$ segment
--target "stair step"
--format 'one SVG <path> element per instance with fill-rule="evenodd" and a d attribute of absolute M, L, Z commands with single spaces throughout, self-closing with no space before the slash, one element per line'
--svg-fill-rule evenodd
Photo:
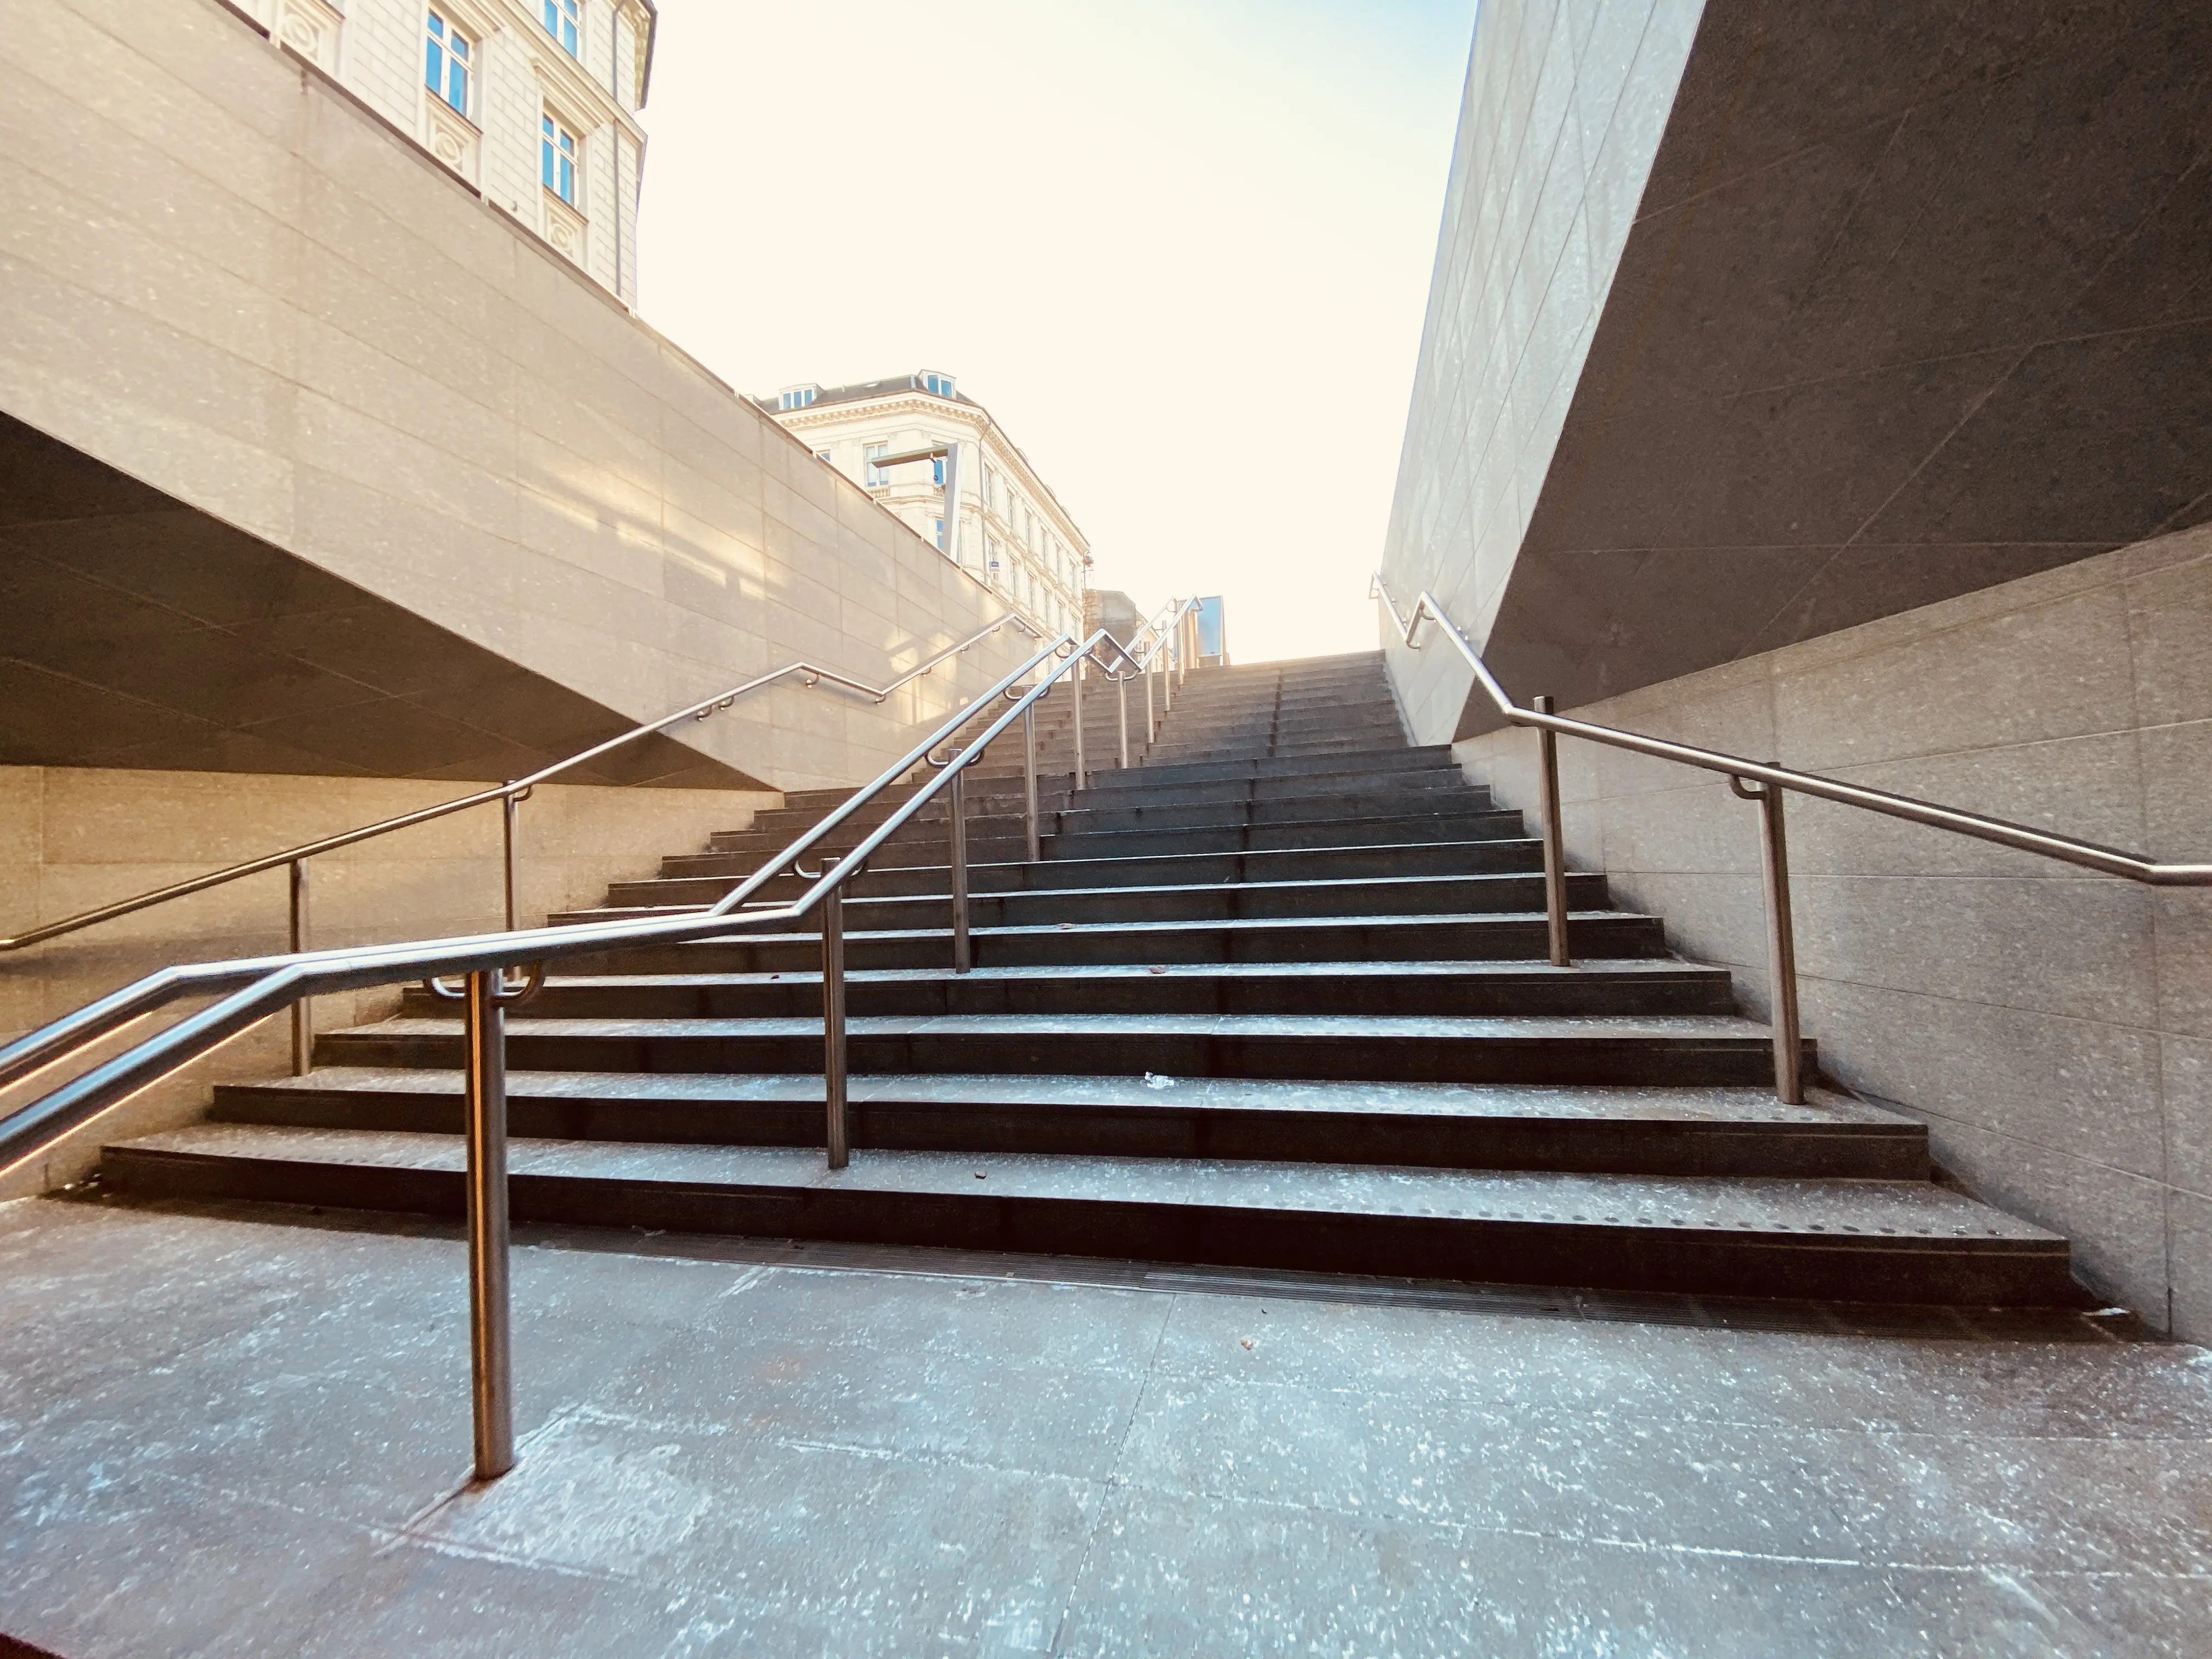
<path fill-rule="evenodd" d="M 1287 778 L 1347 769 L 1342 757 L 1279 757 L 1245 756 L 1166 763 L 1153 759 L 1115 778 L 1115 786 L 1146 787 L 1158 784 L 1237 778 Z M 1456 764 L 1447 744 L 1420 748 L 1384 749 L 1360 757 L 1357 770 L 1425 769 Z"/>
<path fill-rule="evenodd" d="M 1053 836 L 1043 850 L 1046 858 L 1139 857 L 1170 853 L 1224 853 L 1349 847 L 1484 837 L 1519 840 L 1526 835 L 1522 816 L 1517 811 L 1492 811 L 1442 818 L 1433 814 L 1397 815 L 1184 830 L 1091 830 Z"/>
<path fill-rule="evenodd" d="M 1541 912 L 1522 915 L 1360 915 L 1030 925 L 971 928 L 974 963 L 993 967 L 1272 962 L 1297 963 L 1429 960 L 1456 963 L 1543 960 L 1548 954 L 1548 929 Z M 786 971 L 806 969 L 818 962 L 818 934 L 763 931 L 681 945 L 635 946 L 619 954 L 619 967 L 629 971 Z M 1656 918 L 1622 911 L 1570 914 L 1569 945 L 1578 961 L 1664 956 L 1663 931 Z M 933 968 L 950 962 L 950 918 L 938 927 L 845 933 L 846 961 L 854 968 Z M 669 914 L 667 910 L 608 910 L 579 912 L 556 919 L 564 924 Z M 597 959 L 572 960 L 572 967 L 599 966 Z"/>
<path fill-rule="evenodd" d="M 862 1151 L 840 1172 L 812 1149 L 524 1139 L 511 1146 L 512 1205 L 517 1220 L 1386 1274 L 1639 1290 L 1929 1303 L 2080 1306 L 2063 1240 L 1929 1182 L 1632 1176 L 1030 1153 Z M 464 1202 L 464 1147 L 457 1136 L 208 1123 L 111 1147 L 103 1173 L 113 1188 L 141 1196 L 248 1200 L 459 1215 Z"/>
<path fill-rule="evenodd" d="M 1767 1030 L 1742 1018 L 1720 1015 L 1486 1017 L 1091 1014 L 1054 1016 L 857 1016 L 848 1022 L 848 1064 L 854 1073 L 1055 1073 L 1072 1075 L 1158 1074 L 1352 1081 L 1771 1085 L 1773 1075 Z M 542 1019 L 522 1012 L 507 1020 L 509 1065 L 519 1069 L 635 1072 L 801 1072 L 821 1066 L 821 1018 Z M 459 1020 L 403 1017 L 318 1037 L 318 1064 L 454 1066 L 461 1060 Z"/>
<path fill-rule="evenodd" d="M 1769 1091 L 1736 1088 L 1589 1088 L 1117 1077 L 909 1075 L 851 1078 L 848 1092 L 854 1146 L 893 1150 L 1028 1152 L 1645 1174 L 1926 1180 L 1929 1169 L 1925 1126 L 1820 1090 L 1806 1107 L 1781 1105 Z M 746 1075 L 515 1072 L 507 1079 L 511 1133 L 530 1138 L 820 1147 L 823 1141 L 823 1083 L 818 1074 Z M 459 1070 L 328 1066 L 303 1078 L 216 1087 L 214 1121 L 291 1126 L 459 1134 L 464 1120 Z"/>
<path fill-rule="evenodd" d="M 1079 921 L 1285 918 L 1352 915 L 1501 914 L 1540 911 L 1545 903 L 1544 878 L 1540 872 L 1249 882 L 1083 887 L 1073 882 L 1011 890 L 980 891 L 970 880 L 970 926 L 989 927 Z M 932 889 L 896 897 L 863 890 L 847 900 L 847 927 L 861 930 L 945 926 L 951 899 L 941 868 L 942 874 Z M 738 878 L 725 876 L 653 879 L 614 884 L 609 890 L 610 906 L 711 905 L 739 884 Z M 1607 886 L 1603 875 L 1574 872 L 1567 877 L 1570 905 L 1584 911 L 1605 908 Z"/>
<path fill-rule="evenodd" d="M 1402 962 L 1184 965 L 984 968 L 957 975 L 948 967 L 848 971 L 846 1006 L 855 1015 L 1306 1014 L 1459 1015 L 1728 1013 L 1733 1011 L 1733 985 L 1727 970 L 1680 963 L 1630 961 L 1559 969 L 1546 964 Z M 527 1007 L 537 1018 L 812 1018 L 822 1006 L 818 971 L 772 973 L 568 975 L 551 977 Z M 406 993 L 405 1007 L 416 1014 L 434 1015 L 442 1007 L 417 987 Z"/>
<path fill-rule="evenodd" d="M 1211 854 L 1171 854 L 1120 859 L 1063 858 L 1034 865 L 1023 861 L 986 863 L 970 856 L 969 878 L 972 894 L 1109 885 L 1180 885 L 1326 879 L 1368 879 L 1394 876 L 1523 873 L 1541 869 L 1540 842 L 1499 838 L 1480 841 L 1414 842 L 1371 847 Z M 849 890 L 860 895 L 906 895 L 949 892 L 949 869 L 943 862 L 888 867 L 878 860 Z M 761 860 L 743 854 L 703 854 L 664 859 L 662 879 L 722 877 L 742 879 L 757 871 Z M 797 896 L 808 884 L 795 876 L 782 876 L 763 894 L 775 900 Z"/>

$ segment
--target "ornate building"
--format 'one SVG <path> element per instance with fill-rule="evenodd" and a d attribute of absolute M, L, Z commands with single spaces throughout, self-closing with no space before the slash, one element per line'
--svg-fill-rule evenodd
<path fill-rule="evenodd" d="M 653 0 L 234 0 L 278 45 L 313 64 L 469 183 L 488 204 L 518 219 L 628 304 L 636 297 L 635 221 L 646 136 L 636 117 L 647 100 L 657 15 Z"/>
<path fill-rule="evenodd" d="M 953 377 L 923 369 L 889 379 L 834 387 L 803 383 L 755 401 L 830 464 L 867 489 L 876 500 L 993 589 L 1011 606 L 1049 631 L 1077 629 L 1083 622 L 1086 575 L 1091 562 L 1087 540 L 1022 453 L 983 406 L 958 392 Z M 945 522 L 949 501 L 957 530 L 948 537 Z"/>

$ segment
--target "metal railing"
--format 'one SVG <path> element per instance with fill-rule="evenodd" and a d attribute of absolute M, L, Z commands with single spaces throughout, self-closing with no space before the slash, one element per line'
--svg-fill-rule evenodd
<path fill-rule="evenodd" d="M 1785 1103 L 1803 1104 L 1804 1091 L 1796 964 L 1788 866 L 1784 796 L 1792 792 L 1948 831 L 2143 884 L 2161 886 L 2212 886 L 2212 864 L 2162 864 L 2105 846 L 1868 787 L 1559 715 L 1549 696 L 1534 697 L 1530 709 L 1516 705 L 1476 650 L 1427 590 L 1402 614 L 1378 573 L 1370 580 L 1370 596 L 1382 601 L 1406 646 L 1414 647 L 1421 622 L 1431 618 L 1465 659 L 1486 696 L 1507 722 L 1538 732 L 1547 927 L 1553 964 L 1571 965 L 1556 738 L 1573 737 L 1723 775 L 1738 797 L 1758 804 L 1762 814 L 1761 863 L 1767 938 L 1777 1093 Z"/>
<path fill-rule="evenodd" d="M 508 1204 L 506 1170 L 505 1012 L 540 988 L 549 961 L 623 948 L 693 942 L 818 916 L 823 967 L 825 1144 L 831 1169 L 846 1167 L 850 1146 L 844 1000 L 843 892 L 874 854 L 961 777 L 1018 718 L 1028 731 L 1029 794 L 1035 800 L 1033 708 L 1055 683 L 1092 659 L 1111 675 L 1101 649 L 1135 660 L 1102 629 L 1085 640 L 1067 633 L 1045 645 L 697 916 L 624 920 L 178 966 L 161 969 L 0 1049 L 0 1088 L 64 1066 L 85 1049 L 184 998 L 217 1000 L 0 1119 L 0 1175 L 258 1023 L 309 996 L 422 979 L 437 994 L 462 1002 L 473 1422 L 477 1476 L 490 1480 L 513 1468 L 512 1358 L 507 1283 Z M 803 861 L 858 812 L 1005 702 L 1008 705 L 846 854 L 807 870 Z M 964 825 L 954 821 L 956 953 L 967 941 Z M 789 904 L 743 909 L 757 892 L 787 870 L 812 885 Z"/>
<path fill-rule="evenodd" d="M 295 956 L 307 952 L 309 915 L 308 860 L 318 856 L 479 806 L 498 804 L 502 811 L 502 884 L 505 927 L 511 932 L 517 927 L 517 835 L 519 810 L 538 786 L 688 720 L 704 720 L 755 692 L 793 678 L 843 687 L 882 703 L 896 692 L 1010 626 L 1040 640 L 1043 636 L 1025 620 L 1009 613 L 879 689 L 805 659 L 795 661 L 588 748 L 525 777 L 118 900 L 0 940 L 0 953 L 11 952 L 266 872 L 289 866 L 289 951 Z M 295 1074 L 305 1074 L 309 1066 L 313 1038 L 312 1006 L 303 999 L 293 1007 L 292 1058 Z"/>

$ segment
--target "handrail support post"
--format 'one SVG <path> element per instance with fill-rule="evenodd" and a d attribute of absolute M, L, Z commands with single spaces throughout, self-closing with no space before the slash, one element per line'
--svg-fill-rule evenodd
<path fill-rule="evenodd" d="M 1549 960 L 1555 968 L 1571 967 L 1568 899 L 1556 732 L 1541 726 L 1537 729 L 1541 775 L 1542 854 Z M 1554 699 L 1549 696 L 1538 696 L 1532 701 L 1535 711 L 1547 715 L 1554 713 Z"/>
<path fill-rule="evenodd" d="M 1024 811 L 1027 860 L 1033 863 L 1041 860 L 1037 787 L 1036 749 L 1033 705 L 1024 711 Z"/>
<path fill-rule="evenodd" d="M 1128 727 L 1128 714 L 1126 676 L 1115 679 L 1117 700 L 1118 762 L 1120 769 L 1126 771 L 1130 764 Z"/>
<path fill-rule="evenodd" d="M 1730 787 L 1738 796 L 1756 802 L 1761 809 L 1761 859 L 1770 975 L 1770 1021 L 1772 1035 L 1776 1093 L 1783 1104 L 1802 1105 L 1805 1100 L 1798 986 L 1788 864 L 1784 810 L 1784 791 L 1771 783 L 1753 783 L 1732 775 Z"/>
<path fill-rule="evenodd" d="M 964 975 L 972 969 L 972 953 L 969 927 L 969 876 L 964 809 L 964 769 L 955 758 L 956 768 L 949 786 L 949 859 L 951 891 L 954 973 Z"/>
<path fill-rule="evenodd" d="M 306 860 L 295 860 L 289 865 L 289 940 L 290 951 L 295 955 L 306 952 L 309 919 L 309 874 Z M 306 1076 L 312 1068 L 313 1035 L 313 1000 L 305 994 L 293 1001 L 290 1011 L 291 1061 L 294 1076 Z"/>
<path fill-rule="evenodd" d="M 495 969 L 470 973 L 465 988 L 466 1188 L 471 1308 L 471 1382 L 476 1477 L 480 1480 L 495 1480 L 514 1467 L 509 1255 L 510 1234 L 502 974 Z"/>
<path fill-rule="evenodd" d="M 1148 750 L 1157 740 L 1157 720 L 1155 712 L 1154 684 L 1157 649 L 1152 659 L 1146 661 L 1144 671 L 1146 743 Z"/>
<path fill-rule="evenodd" d="M 824 1038 L 825 1129 L 828 1167 L 834 1170 L 847 1168 L 849 1162 L 846 1020 L 846 996 L 842 884 L 836 882 L 825 859 L 824 878 L 829 884 L 821 907 Z"/>
<path fill-rule="evenodd" d="M 503 878 L 504 915 L 506 929 L 514 933 L 518 927 L 516 863 L 517 822 L 520 800 L 514 792 L 502 796 Z"/>
<path fill-rule="evenodd" d="M 1073 788 L 1078 793 L 1087 788 L 1083 693 L 1087 653 L 1078 654 L 1072 673 L 1072 695 L 1073 711 Z"/>

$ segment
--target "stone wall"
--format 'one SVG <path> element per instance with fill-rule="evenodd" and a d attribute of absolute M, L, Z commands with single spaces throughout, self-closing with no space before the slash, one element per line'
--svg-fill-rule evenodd
<path fill-rule="evenodd" d="M 2070 1235 L 2082 1273 L 2100 1290 L 2193 1340 L 2212 1340 L 2212 890 L 2144 887 L 1840 806 L 1791 797 L 1788 820 L 1805 1028 L 1820 1042 L 1823 1068 L 1853 1089 L 1929 1122 L 1940 1163 L 1993 1201 Z M 1580 717 L 1895 790 L 2174 861 L 2212 861 L 2212 531 L 2200 527 L 1576 708 Z M 1767 1003 L 1756 812 L 1713 775 L 1571 740 L 1562 744 L 1564 819 L 1571 863 L 1610 872 L 1616 903 L 1661 913 L 1683 955 L 1731 965 L 1748 1006 Z M 1537 807 L 1534 738 L 1516 731 L 1461 743 L 1465 768 L 1512 806 Z"/>
<path fill-rule="evenodd" d="M 282 775 L 0 767 L 0 930 L 9 934 L 274 850 L 462 795 L 480 786 Z M 280 951 L 287 947 L 289 877 L 279 869 L 0 957 L 0 1041 L 10 1040 L 166 964 Z M 328 947 L 495 930 L 502 924 L 501 816 L 486 806 L 331 854 L 311 862 L 309 945 Z M 524 926 L 539 925 L 552 910 L 602 902 L 609 882 L 652 875 L 665 854 L 702 848 L 713 830 L 748 827 L 757 809 L 780 805 L 780 795 L 729 791 L 545 786 L 521 808 L 517 896 Z M 76 1180 L 94 1164 L 100 1141 L 191 1119 L 214 1080 L 272 1076 L 289 1068 L 289 1017 L 264 1023 L 183 1073 L 112 1111 L 24 1169 L 0 1173 L 0 1199 Z M 321 998 L 316 1010 L 321 1030 L 380 1017 L 396 1004 L 397 988 Z M 0 1113 L 51 1088 L 52 1079 L 34 1079 L 33 1088 L 0 1093 Z"/>

